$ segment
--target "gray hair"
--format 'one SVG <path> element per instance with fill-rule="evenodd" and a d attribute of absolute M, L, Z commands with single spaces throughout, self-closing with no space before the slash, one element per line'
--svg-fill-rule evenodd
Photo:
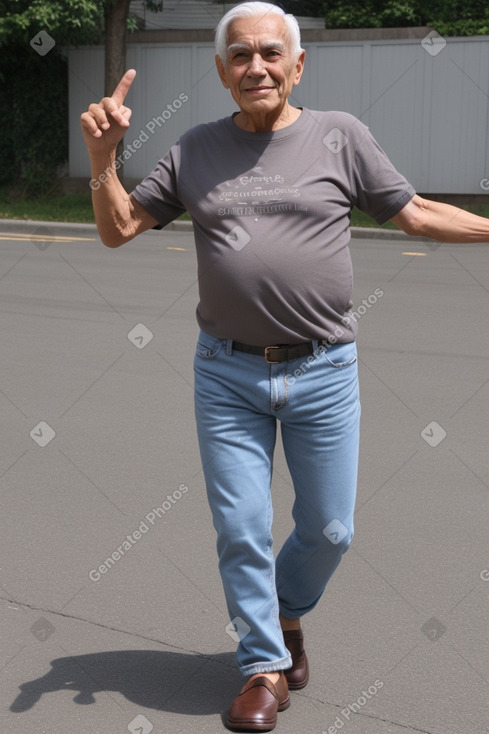
<path fill-rule="evenodd" d="M 291 14 L 285 13 L 281 8 L 276 5 L 258 0 L 253 0 L 239 4 L 234 7 L 225 14 L 221 19 L 215 30 L 215 47 L 216 53 L 225 64 L 227 52 L 227 36 L 229 25 L 235 20 L 246 17 L 262 17 L 268 14 L 276 14 L 283 17 L 287 28 L 292 48 L 292 54 L 298 58 L 302 50 L 299 25 L 295 17 Z"/>

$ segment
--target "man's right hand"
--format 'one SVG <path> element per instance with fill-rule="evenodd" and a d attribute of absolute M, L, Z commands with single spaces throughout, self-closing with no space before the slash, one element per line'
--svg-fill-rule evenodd
<path fill-rule="evenodd" d="M 111 97 L 105 97 L 97 104 L 91 104 L 86 112 L 81 115 L 81 125 L 83 135 L 89 154 L 109 153 L 115 150 L 129 127 L 129 121 L 132 113 L 131 109 L 123 104 L 137 72 L 132 68 L 125 73 Z"/>
<path fill-rule="evenodd" d="M 130 69 L 124 75 L 112 95 L 104 98 L 97 104 L 91 104 L 86 112 L 81 115 L 81 126 L 85 142 L 90 156 L 92 181 L 90 183 L 92 190 L 92 199 L 96 223 L 102 242 L 109 247 L 117 247 L 158 223 L 123 187 L 116 173 L 116 147 L 127 131 L 132 111 L 124 105 L 124 101 L 136 75 L 135 70 Z"/>

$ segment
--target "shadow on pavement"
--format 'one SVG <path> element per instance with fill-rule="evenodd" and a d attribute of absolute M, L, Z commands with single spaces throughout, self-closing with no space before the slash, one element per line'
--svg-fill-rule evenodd
<path fill-rule="evenodd" d="M 20 693 L 10 707 L 11 712 L 20 713 L 32 708 L 41 698 L 43 694 L 64 690 L 76 691 L 73 702 L 84 705 L 96 703 L 95 693 L 116 691 L 133 703 L 147 708 L 191 715 L 209 715 L 221 712 L 226 708 L 242 684 L 242 678 L 236 667 L 234 652 L 205 656 L 163 651 L 139 650 L 103 652 L 55 659 L 51 663 L 52 669 L 42 677 L 20 684 Z"/>

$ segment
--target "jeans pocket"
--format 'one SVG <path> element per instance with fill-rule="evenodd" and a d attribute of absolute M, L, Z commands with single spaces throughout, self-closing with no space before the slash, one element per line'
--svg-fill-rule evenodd
<path fill-rule="evenodd" d="M 346 367 L 356 363 L 357 359 L 356 342 L 348 342 L 350 343 L 332 345 L 325 351 L 325 357 L 329 365 L 337 369 Z"/>
<path fill-rule="evenodd" d="M 207 360 L 214 359 L 218 354 L 223 344 L 222 340 L 201 332 L 197 342 L 195 356 L 201 359 Z"/>

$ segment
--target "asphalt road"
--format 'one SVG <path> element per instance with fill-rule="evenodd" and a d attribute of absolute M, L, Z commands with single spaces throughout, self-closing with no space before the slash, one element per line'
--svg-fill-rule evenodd
<path fill-rule="evenodd" d="M 197 328 L 194 313 L 197 302 L 196 265 L 191 233 L 178 231 L 152 232 L 117 250 L 104 249 L 92 227 L 0 224 L 0 279 L 1 533 L 0 605 L 2 625 L 0 730 L 23 734 L 157 734 L 225 731 L 222 716 L 241 686 L 216 563 L 215 537 L 206 500 L 194 428 L 192 390 L 192 360 Z M 409 734 L 481 734 L 489 731 L 489 548 L 487 526 L 489 503 L 488 423 L 489 407 L 489 245 L 430 246 L 420 241 L 353 239 L 351 247 L 355 273 L 355 306 L 360 318 L 359 348 L 362 403 L 362 443 L 355 540 L 317 608 L 303 621 L 312 669 L 309 687 L 292 695 L 292 707 L 278 716 L 277 734 Z M 292 489 L 279 445 L 273 489 L 277 548 L 289 532 Z"/>

